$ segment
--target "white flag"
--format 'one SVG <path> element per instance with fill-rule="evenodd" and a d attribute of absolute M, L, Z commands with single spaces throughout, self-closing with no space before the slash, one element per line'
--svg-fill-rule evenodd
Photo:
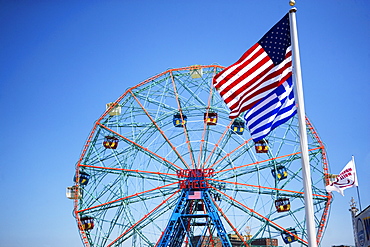
<path fill-rule="evenodd" d="M 337 191 L 338 192 L 343 196 L 344 196 L 344 192 L 343 192 L 345 189 L 354 187 L 358 186 L 357 174 L 356 172 L 354 158 L 352 155 L 352 160 L 348 163 L 340 173 L 334 182 L 327 186 L 326 187 L 327 192 Z"/>

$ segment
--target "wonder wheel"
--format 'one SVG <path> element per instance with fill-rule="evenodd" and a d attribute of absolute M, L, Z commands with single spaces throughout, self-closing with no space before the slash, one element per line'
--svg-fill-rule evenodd
<path fill-rule="evenodd" d="M 266 139 L 257 143 L 252 142 L 242 117 L 233 121 L 228 118 L 229 111 L 212 84 L 212 77 L 222 69 L 221 65 L 197 66 L 167 70 L 129 89 L 113 103 L 107 104 L 107 110 L 95 123 L 76 166 L 75 183 L 68 191 L 68 197 L 74 199 L 74 212 L 82 239 L 85 246 L 211 246 L 284 245 L 303 246 L 307 245 L 301 166 L 297 119 L 293 118 L 273 131 Z M 331 197 L 325 190 L 328 168 L 324 147 L 312 125 L 307 118 L 307 128 L 316 229 L 319 243 L 326 224 Z"/>

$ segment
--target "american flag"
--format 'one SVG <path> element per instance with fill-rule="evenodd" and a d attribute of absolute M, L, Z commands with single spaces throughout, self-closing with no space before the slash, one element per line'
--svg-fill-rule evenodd
<path fill-rule="evenodd" d="M 200 191 L 189 191 L 188 198 L 189 199 L 201 199 L 202 197 L 202 192 Z"/>
<path fill-rule="evenodd" d="M 243 54 L 243 56 L 235 63 L 224 69 L 213 78 L 213 84 L 220 94 L 231 111 L 229 116 L 232 120 L 237 117 L 243 112 L 251 108 L 259 101 L 280 85 L 290 77 L 292 73 L 292 59 L 290 31 L 289 14 L 286 14 L 283 18 L 266 33 L 259 41 Z"/>

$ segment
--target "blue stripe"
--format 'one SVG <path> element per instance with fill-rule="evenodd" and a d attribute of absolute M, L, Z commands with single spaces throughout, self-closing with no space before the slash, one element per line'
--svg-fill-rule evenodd
<path fill-rule="evenodd" d="M 289 79 L 264 98 L 259 102 L 245 114 L 246 125 L 251 133 L 252 138 L 255 142 L 264 138 L 274 129 L 280 125 L 284 123 L 296 114 L 292 81 L 291 76 Z M 282 94 L 289 92 L 289 95 L 284 95 Z M 287 117 L 283 115 L 288 114 Z M 265 121 L 267 123 L 262 123 Z M 269 110 L 267 109 L 272 108 Z"/>
<path fill-rule="evenodd" d="M 258 110 L 254 111 L 246 120 L 248 122 L 255 117 L 256 117 L 264 111 L 268 109 L 270 107 L 277 104 L 279 102 L 278 98 L 274 98 L 264 106 Z M 273 110 L 275 111 L 268 113 L 270 114 L 263 115 L 263 116 L 259 118 L 259 122 L 254 122 L 250 124 L 249 128 L 251 129 L 255 127 L 257 125 L 262 121 L 266 119 L 272 115 L 277 113 L 278 109 Z"/>

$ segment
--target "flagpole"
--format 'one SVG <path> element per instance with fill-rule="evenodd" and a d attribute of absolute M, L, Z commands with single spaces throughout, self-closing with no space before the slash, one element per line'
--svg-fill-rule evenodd
<path fill-rule="evenodd" d="M 317 247 L 315 227 L 314 214 L 312 194 L 312 186 L 311 179 L 307 137 L 306 126 L 305 113 L 303 93 L 301 69 L 298 42 L 297 28 L 296 21 L 296 14 L 297 9 L 293 7 L 290 11 L 290 20 L 291 34 L 293 62 L 293 75 L 295 79 L 295 97 L 298 107 L 297 109 L 299 125 L 300 141 L 302 167 L 302 171 L 304 191 L 305 210 L 308 242 L 308 247 Z"/>
<path fill-rule="evenodd" d="M 358 182 L 357 172 L 354 159 L 354 157 L 352 154 L 352 161 L 354 169 L 355 175 L 354 179 L 356 180 L 355 183 L 357 183 L 357 187 L 356 185 L 358 200 L 359 201 L 360 213 L 362 210 L 360 196 Z"/>

